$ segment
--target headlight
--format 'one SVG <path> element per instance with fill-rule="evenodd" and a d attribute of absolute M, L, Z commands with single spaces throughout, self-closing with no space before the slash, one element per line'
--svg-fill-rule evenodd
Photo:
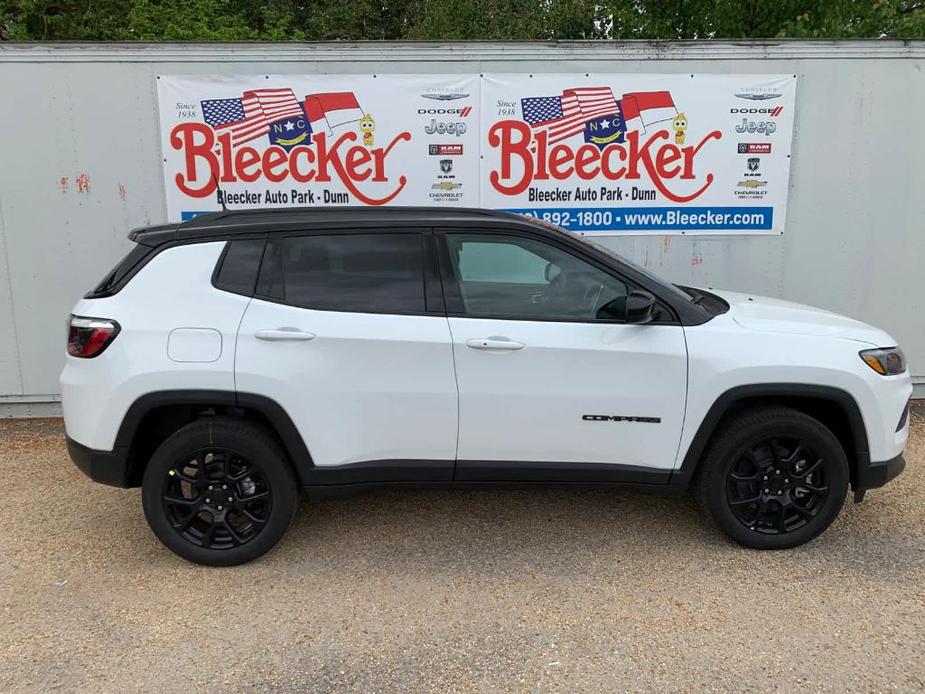
<path fill-rule="evenodd" d="M 865 363 L 878 373 L 884 376 L 902 374 L 906 369 L 906 363 L 902 350 L 897 347 L 865 350 L 858 353 Z"/>

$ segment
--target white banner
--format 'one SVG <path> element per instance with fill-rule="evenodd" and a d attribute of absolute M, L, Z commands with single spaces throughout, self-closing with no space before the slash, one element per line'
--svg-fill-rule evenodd
<path fill-rule="evenodd" d="M 242 77 L 160 77 L 158 91 L 168 215 L 170 220 L 186 219 L 206 211 L 220 210 L 223 199 L 228 208 L 345 205 L 449 205 L 478 206 L 478 76 L 390 75 L 260 76 Z"/>
<path fill-rule="evenodd" d="M 351 75 L 158 78 L 158 89 L 168 215 L 174 221 L 222 208 L 346 205 L 455 205 L 509 210 L 537 217 L 581 233 L 660 234 L 739 234 L 784 233 L 796 83 L 792 75 L 746 75 L 496 74 L 492 75 Z"/>
<path fill-rule="evenodd" d="M 794 76 L 686 75 L 541 75 L 487 75 L 482 82 L 482 135 L 481 206 L 533 215 L 580 233 L 782 233 L 784 229 L 796 80 Z"/>

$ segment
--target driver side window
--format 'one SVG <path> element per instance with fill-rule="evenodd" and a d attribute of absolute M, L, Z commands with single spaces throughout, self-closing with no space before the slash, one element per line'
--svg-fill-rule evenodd
<path fill-rule="evenodd" d="M 552 320 L 621 320 L 625 318 L 627 288 L 624 283 L 582 260 L 550 244 L 524 237 L 483 234 L 448 234 L 447 239 L 450 258 L 466 314 L 476 316 Z"/>

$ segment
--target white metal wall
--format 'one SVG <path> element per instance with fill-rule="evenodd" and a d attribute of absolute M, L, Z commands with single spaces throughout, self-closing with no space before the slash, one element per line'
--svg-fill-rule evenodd
<path fill-rule="evenodd" d="M 921 122 L 925 107 L 925 42 L 870 41 L 834 42 L 785 42 L 757 43 L 373 44 L 224 44 L 206 45 L 0 44 L 0 325 L 0 414 L 48 412 L 47 402 L 57 400 L 57 377 L 63 361 L 64 320 L 76 298 L 90 288 L 128 248 L 128 228 L 166 220 L 160 155 L 155 83 L 157 74 L 239 74 L 564 72 L 793 73 L 799 76 L 789 207 L 784 237 L 623 237 L 603 241 L 675 282 L 761 293 L 825 307 L 874 324 L 889 331 L 907 351 L 921 396 L 925 396 L 925 310 L 919 272 L 925 255 L 925 143 Z"/>

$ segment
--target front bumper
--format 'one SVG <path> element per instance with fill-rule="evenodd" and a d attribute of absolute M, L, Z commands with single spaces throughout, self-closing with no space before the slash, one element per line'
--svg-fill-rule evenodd
<path fill-rule="evenodd" d="M 68 436 L 66 440 L 68 452 L 73 462 L 80 470 L 94 481 L 111 486 L 126 488 L 130 486 L 130 472 L 127 451 L 121 447 L 117 447 L 114 451 L 102 451 L 89 448 L 79 443 Z"/>
<path fill-rule="evenodd" d="M 905 469 L 906 463 L 902 453 L 887 461 L 873 462 L 858 466 L 857 473 L 853 485 L 856 499 L 863 498 L 863 494 L 869 489 L 882 487 L 888 482 L 898 476 Z"/>

